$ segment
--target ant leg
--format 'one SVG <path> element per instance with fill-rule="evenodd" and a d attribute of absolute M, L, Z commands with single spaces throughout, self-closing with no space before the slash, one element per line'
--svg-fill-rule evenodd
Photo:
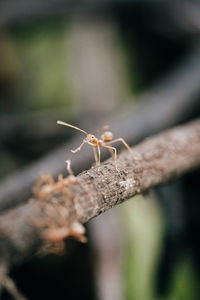
<path fill-rule="evenodd" d="M 119 138 L 114 140 L 113 140 L 108 143 L 110 144 L 120 141 L 124 144 L 124 145 L 133 155 L 135 160 L 137 160 L 141 159 L 136 156 L 135 155 L 133 151 L 129 145 L 127 144 L 123 138 Z"/>
<path fill-rule="evenodd" d="M 110 149 L 108 149 L 112 157 L 114 156 L 114 151 Z M 108 142 L 107 141 L 106 145 L 110 146 L 110 143 Z"/>
<path fill-rule="evenodd" d="M 76 153 L 76 152 L 80 151 L 84 144 L 86 143 L 85 140 L 84 140 L 79 147 L 74 150 L 71 150 L 72 153 Z"/>
<path fill-rule="evenodd" d="M 104 147 L 114 151 L 114 156 L 115 162 L 116 170 L 119 171 L 117 167 L 117 151 L 115 147 L 109 146 L 105 144 L 103 144 L 102 147 Z"/>
<path fill-rule="evenodd" d="M 98 153 L 98 166 L 100 166 L 100 149 L 99 145 L 97 145 Z"/>
<path fill-rule="evenodd" d="M 95 146 L 91 147 L 93 148 L 93 150 L 96 166 L 98 163 L 98 159 L 96 151 L 96 147 Z"/>
<path fill-rule="evenodd" d="M 84 143 L 86 143 L 93 147 L 94 156 L 96 164 L 98 165 L 100 158 L 97 157 L 96 148 L 97 147 L 99 146 L 96 146 L 92 143 L 87 141 Z M 99 148 L 98 150 L 98 156 L 100 153 Z"/>

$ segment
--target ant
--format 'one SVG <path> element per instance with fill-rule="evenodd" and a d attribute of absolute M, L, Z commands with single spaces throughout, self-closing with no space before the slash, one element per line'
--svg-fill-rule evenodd
<path fill-rule="evenodd" d="M 106 148 L 112 153 L 113 150 L 114 152 L 114 156 L 116 169 L 118 170 L 117 167 L 117 151 L 115 147 L 111 146 L 112 143 L 119 142 L 119 141 L 123 143 L 126 148 L 130 151 L 136 160 L 138 160 L 139 159 L 135 156 L 133 151 L 123 138 L 118 138 L 113 140 L 113 135 L 111 131 L 106 131 L 101 135 L 101 139 L 96 138 L 94 134 L 99 133 L 97 132 L 103 131 L 109 128 L 107 125 L 90 134 L 83 130 L 77 127 L 65 122 L 61 121 L 57 121 L 57 125 L 58 124 L 73 128 L 85 134 L 87 136 L 86 137 L 83 141 L 79 147 L 74 150 L 71 150 L 72 153 L 76 153 L 76 152 L 80 151 L 84 144 L 88 144 L 93 147 L 94 156 L 96 164 L 100 167 L 100 161 L 101 157 L 100 146 Z"/>
<path fill-rule="evenodd" d="M 65 209 L 62 205 L 59 207 L 57 202 L 58 217 L 55 213 L 51 206 L 46 203 L 45 212 L 48 218 L 39 219 L 33 222 L 37 227 L 44 228 L 44 232 L 42 234 L 43 238 L 53 245 L 47 250 L 50 252 L 55 252 L 53 253 L 61 252 L 64 248 L 64 239 L 67 237 L 71 237 L 83 243 L 87 242 L 87 238 L 85 236 L 85 229 L 82 224 L 77 221 L 75 222 L 68 228 L 66 221 Z M 57 183 L 50 174 L 46 174 L 42 175 L 33 190 L 34 195 L 38 198 L 43 199 L 49 196 L 52 192 L 59 191 L 68 190 L 69 185 L 73 185 L 77 184 L 77 180 L 71 168 L 71 160 L 66 160 L 67 167 L 66 168 L 69 174 L 65 179 L 60 173 Z"/>
<path fill-rule="evenodd" d="M 76 179 L 71 168 L 71 162 L 70 160 L 66 160 L 67 167 L 66 167 L 69 174 L 66 178 L 62 178 L 64 177 L 60 174 L 58 177 L 58 182 L 55 182 L 53 178 L 50 174 L 42 174 L 40 178 L 36 184 L 33 189 L 33 194 L 38 198 L 43 199 L 50 195 L 52 192 L 63 189 L 64 188 L 69 186 L 70 184 L 73 185 L 77 183 Z"/>

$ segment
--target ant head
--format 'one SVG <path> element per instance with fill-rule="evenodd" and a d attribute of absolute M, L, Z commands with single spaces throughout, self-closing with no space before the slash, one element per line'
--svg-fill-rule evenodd
<path fill-rule="evenodd" d="M 112 132 L 108 131 L 105 131 L 101 136 L 101 137 L 104 142 L 108 142 L 112 140 L 113 138 L 113 136 Z"/>
<path fill-rule="evenodd" d="M 89 142 L 93 142 L 94 144 L 97 140 L 98 139 L 94 136 L 96 135 L 90 134 L 88 134 L 86 140 Z"/>

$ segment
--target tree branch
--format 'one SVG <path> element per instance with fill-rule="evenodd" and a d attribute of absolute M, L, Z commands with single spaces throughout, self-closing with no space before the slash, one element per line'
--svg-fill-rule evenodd
<path fill-rule="evenodd" d="M 31 255 L 45 242 L 50 241 L 61 241 L 63 237 L 72 236 L 81 239 L 82 233 L 78 224 L 86 222 L 92 218 L 139 193 L 146 191 L 150 188 L 163 183 L 200 165 L 200 120 L 166 131 L 156 136 L 147 139 L 138 145 L 133 149 L 140 160 L 135 160 L 131 153 L 127 151 L 123 151 L 119 156 L 117 163 L 119 171 L 116 170 L 113 159 L 108 160 L 99 167 L 94 167 L 86 171 L 77 176 L 77 184 L 71 184 L 67 187 L 57 182 L 57 188 L 52 190 L 44 196 L 40 193 L 44 187 L 43 185 L 37 194 L 38 198 L 30 199 L 28 203 L 14 209 L 0 216 L 0 256 L 1 260 L 7 268 L 13 263 L 18 262 Z"/>

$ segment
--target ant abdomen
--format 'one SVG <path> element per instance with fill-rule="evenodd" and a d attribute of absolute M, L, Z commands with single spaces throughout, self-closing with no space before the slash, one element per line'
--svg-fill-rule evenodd
<path fill-rule="evenodd" d="M 108 142 L 112 140 L 113 139 L 113 135 L 112 132 L 108 131 L 104 132 L 101 136 L 101 137 L 104 142 Z"/>

